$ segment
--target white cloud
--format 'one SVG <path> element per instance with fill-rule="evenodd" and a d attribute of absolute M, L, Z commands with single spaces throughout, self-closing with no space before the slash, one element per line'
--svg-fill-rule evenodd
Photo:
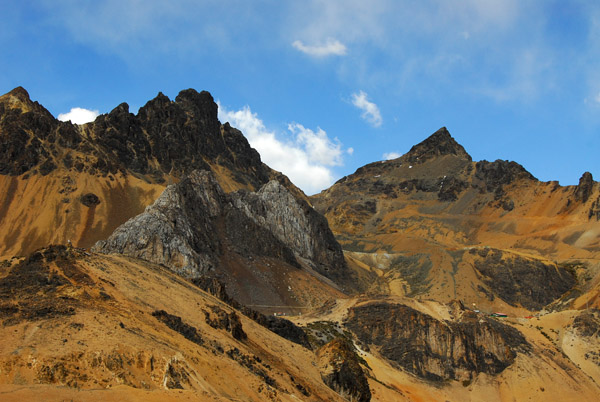
<path fill-rule="evenodd" d="M 402 155 L 396 152 L 390 152 L 388 153 L 384 153 L 383 156 L 384 160 L 390 160 L 399 158 Z"/>
<path fill-rule="evenodd" d="M 297 40 L 292 43 L 293 47 L 302 52 L 311 56 L 318 57 L 323 57 L 333 55 L 341 56 L 346 54 L 347 50 L 346 46 L 339 41 L 332 38 L 328 38 L 325 44 L 312 46 L 306 45 L 301 41 Z"/>
<path fill-rule="evenodd" d="M 236 111 L 227 110 L 219 102 L 219 119 L 224 122 L 228 121 L 233 126 L 241 130 L 250 143 L 260 153 L 262 161 L 274 169 L 280 171 L 289 177 L 292 182 L 308 194 L 313 194 L 333 184 L 335 177 L 330 167 L 343 165 L 343 152 L 342 145 L 337 139 L 331 140 L 325 131 L 320 128 L 314 131 L 296 123 L 288 124 L 287 139 L 279 139 L 275 132 L 267 129 L 263 122 L 248 106 Z"/>
<path fill-rule="evenodd" d="M 99 110 L 90 110 L 82 108 L 76 107 L 71 109 L 68 113 L 62 113 L 58 115 L 58 120 L 63 121 L 70 121 L 75 124 L 83 124 L 94 121 L 99 114 Z"/>
<path fill-rule="evenodd" d="M 379 127 L 382 123 L 382 119 L 381 114 L 378 107 L 375 103 L 370 102 L 367 98 L 367 94 L 362 90 L 357 93 L 352 94 L 352 104 L 358 108 L 362 111 L 361 117 L 369 123 L 374 127 Z"/>
<path fill-rule="evenodd" d="M 315 132 L 297 123 L 288 124 L 288 129 L 296 139 L 296 143 L 303 148 L 312 160 L 320 164 L 328 166 L 338 166 L 342 165 L 342 154 L 341 145 L 337 139 L 331 141 L 328 137 L 325 131 L 320 128 Z"/>

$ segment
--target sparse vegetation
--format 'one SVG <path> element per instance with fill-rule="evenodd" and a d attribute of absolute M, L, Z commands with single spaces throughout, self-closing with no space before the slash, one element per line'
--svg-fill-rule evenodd
<path fill-rule="evenodd" d="M 413 296 L 427 292 L 431 287 L 430 280 L 428 280 L 429 273 L 433 265 L 429 257 L 429 256 L 418 254 L 411 256 L 398 256 L 394 258 L 390 264 L 390 270 L 393 270 L 401 275 L 402 279 L 406 280 L 410 286 L 410 291 L 409 296 Z"/>

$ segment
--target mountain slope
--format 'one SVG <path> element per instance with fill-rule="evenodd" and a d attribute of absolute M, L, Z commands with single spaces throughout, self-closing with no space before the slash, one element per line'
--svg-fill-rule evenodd
<path fill-rule="evenodd" d="M 268 168 L 240 132 L 226 123 L 222 125 L 217 118 L 217 106 L 208 92 L 197 92 L 192 89 L 181 91 L 173 102 L 161 94 L 142 107 L 136 116 L 129 112 L 128 104 L 121 104 L 109 113 L 98 117 L 94 122 L 79 126 L 57 120 L 37 102 L 31 101 L 27 92 L 20 87 L 0 97 L 0 192 L 8 195 L 0 204 L 0 256 L 25 254 L 50 243 L 66 244 L 69 239 L 76 246 L 89 247 L 98 240 L 105 238 L 119 225 L 139 213 L 160 194 L 167 184 L 175 182 L 194 169 L 212 170 L 226 192 L 244 188 L 254 190 L 272 179 L 277 179 L 301 199 L 306 197 L 282 175 Z"/>
<path fill-rule="evenodd" d="M 3 400 L 46 398 L 60 390 L 61 399 L 76 392 L 75 399 L 130 400 L 164 399 L 219 400 L 342 400 L 322 382 L 313 353 L 274 334 L 163 267 L 127 257 L 97 255 L 59 246 L 38 251 L 27 258 L 5 263 L 0 278 L 0 365 L 0 391 Z"/>
<path fill-rule="evenodd" d="M 324 214 L 349 258 L 377 273 L 381 280 L 373 286 L 372 292 L 427 297 L 442 301 L 459 298 L 491 310 L 496 308 L 509 309 L 537 309 L 557 298 L 574 284 L 577 274 L 583 287 L 590 287 L 589 280 L 597 274 L 600 260 L 600 227 L 597 214 L 600 197 L 600 186 L 589 173 L 584 174 L 579 185 L 562 187 L 555 182 L 539 182 L 518 163 L 498 160 L 494 162 L 475 162 L 454 139 L 446 129 L 442 128 L 398 159 L 373 163 L 358 169 L 355 173 L 340 180 L 330 188 L 311 198 L 315 208 Z M 531 276 L 522 284 L 503 282 L 503 289 L 498 289 L 502 267 L 518 266 L 529 265 Z M 535 296 L 523 294 L 520 300 L 510 299 L 522 289 L 543 285 L 533 292 L 543 293 L 546 282 L 557 291 Z M 497 249 L 492 254 L 499 260 L 495 262 L 480 256 L 489 248 Z M 563 268 L 580 261 L 580 272 L 568 271 Z M 497 269 L 485 268 L 491 264 L 497 264 Z"/>

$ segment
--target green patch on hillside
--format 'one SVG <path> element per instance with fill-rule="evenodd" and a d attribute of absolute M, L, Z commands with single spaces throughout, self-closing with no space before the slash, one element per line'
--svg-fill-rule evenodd
<path fill-rule="evenodd" d="M 413 296 L 425 293 L 431 288 L 431 281 L 428 279 L 430 271 L 433 266 L 429 256 L 420 254 L 409 256 L 397 256 L 390 262 L 390 270 L 400 274 L 400 275 L 410 286 L 410 291 L 408 296 Z"/>

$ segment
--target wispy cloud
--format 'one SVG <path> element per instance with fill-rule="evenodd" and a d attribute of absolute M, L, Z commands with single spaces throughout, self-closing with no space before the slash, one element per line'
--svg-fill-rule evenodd
<path fill-rule="evenodd" d="M 224 122 L 228 121 L 243 132 L 252 147 L 258 150 L 263 161 L 272 168 L 286 174 L 290 180 L 308 194 L 313 194 L 333 184 L 334 180 L 333 166 L 341 166 L 343 162 L 343 153 L 342 144 L 336 139 L 330 139 L 325 131 L 320 128 L 313 130 L 309 129 L 298 123 L 289 123 L 288 132 L 278 135 L 273 131 L 268 129 L 260 118 L 248 106 L 236 111 L 228 110 L 219 104 L 219 119 Z"/>
<path fill-rule="evenodd" d="M 383 155 L 383 159 L 386 160 L 390 160 L 400 158 L 398 157 L 402 156 L 402 155 L 396 152 L 391 152 L 387 153 L 384 153 Z"/>
<path fill-rule="evenodd" d="M 75 124 L 84 124 L 89 122 L 94 121 L 99 114 L 99 110 L 90 110 L 82 108 L 76 107 L 66 113 L 62 113 L 58 115 L 58 120 L 63 121 L 70 121 Z"/>
<path fill-rule="evenodd" d="M 367 99 L 367 94 L 361 90 L 357 93 L 352 94 L 352 104 L 358 108 L 362 111 L 361 117 L 374 127 L 380 127 L 383 121 L 380 111 L 378 107 L 375 103 L 371 102 Z"/>
<path fill-rule="evenodd" d="M 333 55 L 340 56 L 346 55 L 347 49 L 345 45 L 338 40 L 332 38 L 328 38 L 324 44 L 316 45 L 305 45 L 301 40 L 297 40 L 292 43 L 292 46 L 298 50 L 308 55 L 316 57 L 324 57 Z"/>

